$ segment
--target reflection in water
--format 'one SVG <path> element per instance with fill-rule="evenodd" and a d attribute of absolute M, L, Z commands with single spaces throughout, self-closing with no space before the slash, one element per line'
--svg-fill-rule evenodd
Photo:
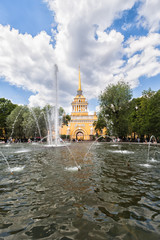
<path fill-rule="evenodd" d="M 116 153 L 129 154 L 134 154 L 134 152 L 133 151 L 121 150 L 108 150 L 109 152 Z"/>
<path fill-rule="evenodd" d="M 147 159 L 148 153 L 148 149 L 146 145 L 131 144 L 119 144 L 117 152 L 113 144 L 105 143 L 100 143 L 94 146 L 87 155 L 87 158 L 83 161 L 85 155 L 91 143 L 74 143 L 69 146 L 76 160 L 77 164 L 83 168 L 78 172 L 73 159 L 66 148 L 47 148 L 37 145 L 29 145 L 21 144 L 18 150 L 18 145 L 13 145 L 8 148 L 2 146 L 0 150 L 4 153 L 12 169 L 19 169 L 12 175 L 8 174 L 5 162 L 0 160 L 0 192 L 1 196 L 0 201 L 0 238 L 13 239 L 57 239 L 64 240 L 75 239 L 80 240 L 85 239 L 89 240 L 110 239 L 160 239 L 160 190 L 159 186 L 160 182 L 159 178 L 160 170 L 160 156 L 154 152 L 159 150 L 160 146 L 150 146 L 150 160 Z"/>
<path fill-rule="evenodd" d="M 78 166 L 79 167 L 76 166 L 72 167 L 66 167 L 65 170 L 70 171 L 77 171 L 82 167 Z"/>

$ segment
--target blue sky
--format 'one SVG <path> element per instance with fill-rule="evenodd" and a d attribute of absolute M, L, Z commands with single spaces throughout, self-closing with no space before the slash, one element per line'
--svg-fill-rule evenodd
<path fill-rule="evenodd" d="M 44 30 L 49 34 L 51 35 L 51 27 L 53 20 L 53 16 L 52 12 L 48 10 L 46 3 L 43 2 L 38 0 L 13 0 L 15 1 L 9 0 L 1 0 L 0 3 L 0 23 L 3 25 L 8 25 L 8 24 L 12 27 L 19 30 L 19 32 L 24 34 L 26 32 L 34 36 Z"/>
<path fill-rule="evenodd" d="M 33 35 L 31 36 L 35 36 L 38 34 L 42 31 L 46 31 L 48 33 L 47 34 L 51 35 L 51 27 L 53 20 L 53 16 L 52 12 L 48 9 L 47 5 L 43 1 L 35 0 L 1 0 L 0 3 L 0 22 L 3 26 L 8 25 L 10 25 L 12 29 L 13 28 L 18 29 L 20 33 L 24 34 L 27 33 Z M 0 77 L 0 97 L 4 97 L 8 99 L 11 99 L 14 103 L 19 104 L 28 104 L 29 102 L 29 97 L 34 93 L 31 91 L 26 90 L 28 89 L 24 89 L 21 87 L 17 87 L 16 85 L 12 85 L 7 82 L 4 77 Z"/>
<path fill-rule="evenodd" d="M 22 104 L 38 105 L 43 106 L 44 104 L 54 102 L 54 63 L 58 64 L 59 94 L 60 105 L 64 107 L 68 113 L 71 109 L 70 104 L 77 91 L 78 83 L 78 67 L 80 64 L 81 72 L 82 87 L 85 95 L 89 101 L 91 111 L 95 110 L 98 104 L 97 99 L 99 94 L 108 84 L 115 83 L 121 79 L 129 83 L 133 91 L 133 97 L 140 97 L 143 90 L 151 89 L 156 91 L 160 89 L 160 18 L 158 12 L 159 6 L 158 0 L 149 1 L 145 0 L 135 1 L 113 0 L 111 5 L 104 0 L 99 0 L 99 5 L 95 1 L 83 0 L 78 1 L 70 0 L 63 1 L 45 0 L 0 0 L 0 97 L 4 97 L 10 99 L 15 103 Z"/>

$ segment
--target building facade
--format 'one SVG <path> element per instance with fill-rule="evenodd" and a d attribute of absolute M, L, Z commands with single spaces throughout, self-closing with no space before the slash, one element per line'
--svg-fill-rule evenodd
<path fill-rule="evenodd" d="M 81 83 L 80 70 L 79 71 L 79 86 L 78 88 L 76 97 L 74 99 L 71 104 L 72 106 L 72 111 L 70 116 L 71 118 L 70 122 L 68 123 L 68 127 L 67 125 L 63 125 L 61 128 L 61 135 L 66 135 L 70 136 L 70 139 L 73 140 L 92 140 L 94 135 L 96 134 L 95 130 L 93 125 L 94 121 L 97 121 L 97 116 L 95 111 L 94 115 L 89 115 L 88 112 L 88 103 L 85 97 L 83 96 L 81 87 Z"/>

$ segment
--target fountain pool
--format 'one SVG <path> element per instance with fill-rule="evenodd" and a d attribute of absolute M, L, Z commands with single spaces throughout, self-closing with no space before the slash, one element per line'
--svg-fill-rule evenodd
<path fill-rule="evenodd" d="M 1 145 L 0 150 L 6 157 L 14 174 L 11 175 L 6 163 L 0 155 L 0 239 L 5 239 L 9 240 L 14 239 L 28 239 L 85 240 L 127 239 L 142 240 L 142 239 L 153 240 L 160 239 L 160 146 L 150 144 L 150 159 L 148 159 L 148 146 L 144 144 L 104 143 L 95 144 L 90 150 L 85 159 L 84 158 L 88 150 L 92 143 L 72 143 L 69 147 L 75 157 L 77 163 L 83 168 L 78 172 L 73 158 L 69 153 L 66 147 L 56 148 L 47 148 L 42 144 L 19 144 Z"/>

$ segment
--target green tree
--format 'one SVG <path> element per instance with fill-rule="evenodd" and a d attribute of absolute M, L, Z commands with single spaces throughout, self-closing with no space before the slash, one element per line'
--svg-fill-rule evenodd
<path fill-rule="evenodd" d="M 126 136 L 128 132 L 128 126 L 129 106 L 129 102 L 132 96 L 132 93 L 130 88 L 128 84 L 122 81 L 119 81 L 116 85 L 110 84 L 100 96 L 99 98 L 101 110 L 102 115 L 103 115 L 106 120 L 107 124 L 109 123 L 110 129 L 114 135 L 118 136 L 118 137 L 122 138 Z"/>
<path fill-rule="evenodd" d="M 11 113 L 7 118 L 7 121 L 8 137 L 17 138 L 24 138 L 25 136 L 24 132 L 23 123 L 24 118 L 23 115 L 28 109 L 26 106 L 17 106 Z"/>
<path fill-rule="evenodd" d="M 149 124 L 148 128 L 150 136 L 153 135 L 157 138 L 160 138 L 160 90 L 158 91 L 151 96 L 148 107 L 149 108 L 148 119 L 148 126 Z"/>
<path fill-rule="evenodd" d="M 53 130 L 54 122 L 54 118 L 53 118 L 55 111 L 55 107 L 50 105 L 46 105 L 42 110 L 40 107 L 29 108 L 26 106 L 17 106 L 11 113 L 7 118 L 8 137 L 17 138 L 27 138 L 42 137 L 42 138 L 47 136 L 49 129 L 49 121 L 51 124 L 51 130 Z M 70 121 L 70 116 L 65 114 L 64 110 L 61 106 L 59 109 L 59 115 L 60 119 L 58 120 L 63 120 L 64 124 L 68 124 L 68 121 Z"/>
<path fill-rule="evenodd" d="M 19 138 L 28 138 L 41 137 L 45 137 L 47 134 L 47 129 L 46 122 L 44 116 L 46 114 L 44 111 L 44 109 L 42 109 L 39 107 L 29 108 L 26 106 L 17 106 L 11 113 L 8 117 L 7 119 L 8 133 L 8 137 Z"/>
<path fill-rule="evenodd" d="M 132 99 L 130 103 L 130 108 L 129 125 L 130 133 L 134 132 L 134 133 L 138 134 L 141 138 L 143 138 L 145 134 L 149 140 L 151 135 L 153 135 L 158 136 L 160 128 L 160 101 L 160 90 L 156 92 L 150 89 L 148 90 L 143 91 L 142 96 L 142 97 L 136 99 Z"/>
<path fill-rule="evenodd" d="M 22 123 L 24 134 L 26 138 L 30 138 L 35 137 L 35 132 L 37 132 L 37 128 L 35 120 L 32 114 L 29 110 L 28 108 L 27 110 L 23 115 L 23 121 Z"/>
<path fill-rule="evenodd" d="M 66 114 L 68 115 L 64 114 L 62 118 L 62 122 L 63 124 L 68 126 L 68 123 L 71 119 L 70 115 Z"/>
<path fill-rule="evenodd" d="M 33 108 L 28 108 L 26 112 L 23 115 L 23 123 L 22 123 L 25 135 L 26 138 L 43 137 L 45 137 L 47 135 L 47 131 L 46 120 L 44 116 L 46 114 L 44 110 L 39 107 L 35 107 Z"/>
<path fill-rule="evenodd" d="M 101 132 L 104 127 L 105 129 L 106 125 L 106 121 L 102 114 L 100 113 L 99 112 L 98 119 L 97 121 L 94 121 L 93 126 L 94 126 L 96 131 L 100 131 Z"/>
<path fill-rule="evenodd" d="M 71 119 L 70 115 L 65 113 L 65 111 L 61 106 L 59 109 L 59 116 L 61 120 L 62 118 L 62 124 L 67 125 L 68 127 L 68 123 Z"/>
<path fill-rule="evenodd" d="M 129 134 L 130 134 L 134 133 L 134 137 L 135 139 L 135 135 L 138 134 L 138 136 L 141 132 L 141 128 L 142 122 L 140 114 L 141 104 L 141 98 L 134 98 L 130 101 L 129 106 Z"/>
<path fill-rule="evenodd" d="M 5 137 L 5 134 L 7 134 L 7 127 L 6 122 L 7 118 L 10 114 L 12 111 L 17 105 L 12 103 L 10 100 L 4 98 L 0 98 L 0 137 L 3 137 L 1 138 Z"/>
<path fill-rule="evenodd" d="M 149 139 L 149 137 L 151 132 L 150 126 L 149 128 L 149 123 L 150 107 L 150 102 L 152 97 L 154 96 L 155 92 L 150 89 L 148 90 L 146 92 L 146 90 L 142 92 L 141 103 L 139 111 L 138 110 L 139 116 L 138 114 L 140 125 L 140 135 L 147 135 Z"/>
<path fill-rule="evenodd" d="M 64 109 L 61 107 L 59 107 L 59 116 L 63 116 L 65 113 Z"/>

